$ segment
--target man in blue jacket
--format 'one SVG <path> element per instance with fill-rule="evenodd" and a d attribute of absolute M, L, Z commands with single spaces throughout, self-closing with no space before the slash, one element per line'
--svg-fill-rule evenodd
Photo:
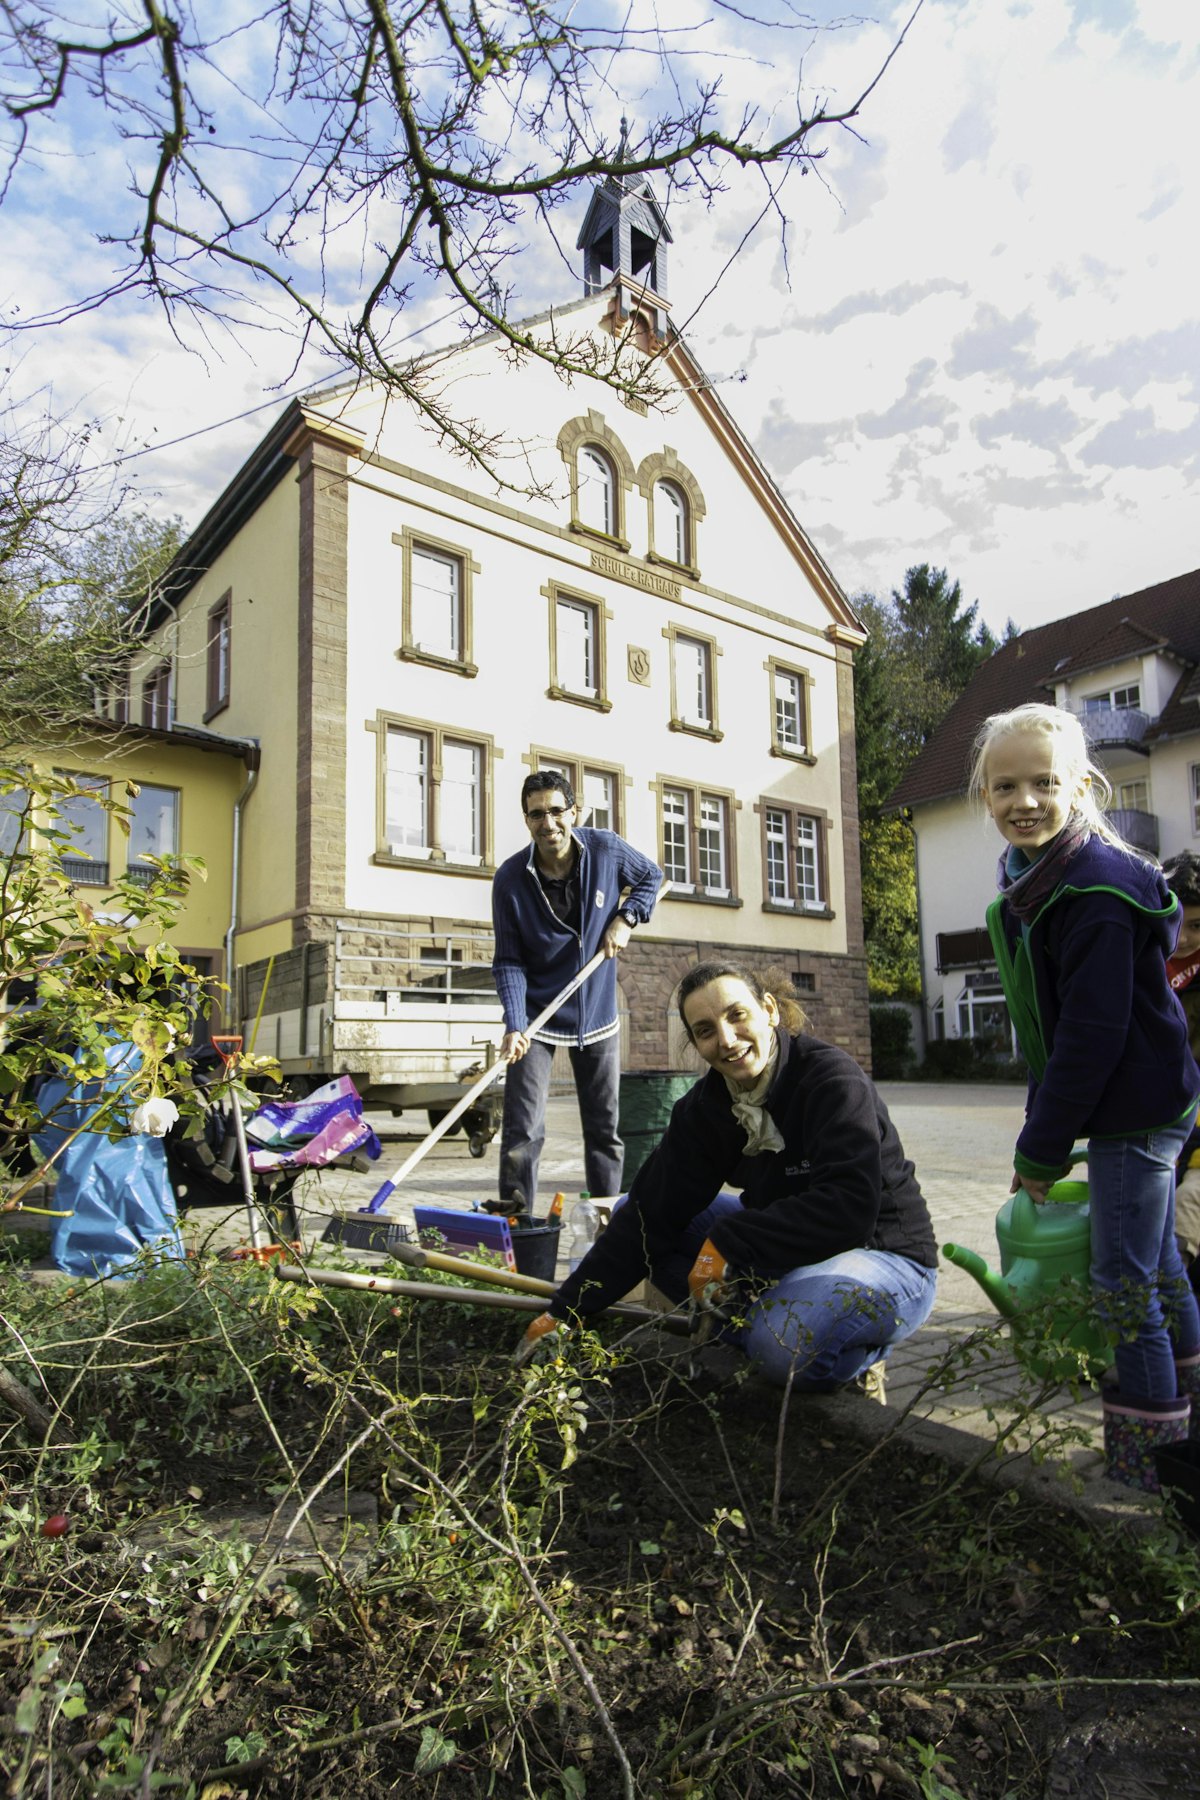
<path fill-rule="evenodd" d="M 553 1053 L 560 1043 L 569 1047 L 584 1140 L 586 1186 L 590 1194 L 607 1197 L 621 1192 L 623 1145 L 618 1134 L 619 1056 L 616 961 L 636 925 L 648 922 L 663 875 L 658 866 L 613 832 L 577 826 L 577 804 L 570 779 L 559 770 L 536 770 L 522 784 L 522 807 L 532 843 L 503 862 L 493 883 L 494 972 L 507 1030 L 499 1053 L 510 1062 L 505 1079 L 499 1186 L 502 1210 L 533 1213 Z M 607 958 L 532 1039 L 525 1027 L 601 949 Z"/>

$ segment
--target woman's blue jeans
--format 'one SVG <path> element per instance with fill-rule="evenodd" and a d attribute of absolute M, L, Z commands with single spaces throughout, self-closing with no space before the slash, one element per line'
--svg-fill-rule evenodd
<path fill-rule="evenodd" d="M 1115 1358 L 1119 1388 L 1125 1399 L 1174 1399 L 1177 1391 L 1174 1363 L 1200 1354 L 1200 1313 L 1177 1248 L 1174 1232 L 1175 1163 L 1191 1130 L 1192 1115 L 1184 1122 L 1143 1135 L 1090 1139 L 1087 1156 L 1091 1235 L 1091 1280 L 1097 1313 L 1117 1338 Z"/>
<path fill-rule="evenodd" d="M 722 1336 L 742 1350 L 771 1383 L 812 1391 L 830 1391 L 854 1379 L 924 1324 L 933 1308 L 937 1273 L 895 1253 L 855 1248 L 813 1265 L 796 1267 L 760 1294 L 745 1296 L 739 1325 Z M 651 1270 L 651 1279 L 673 1299 L 686 1297 L 688 1271 L 714 1223 L 743 1209 L 736 1196 L 724 1194 L 692 1221 L 675 1256 Z"/>

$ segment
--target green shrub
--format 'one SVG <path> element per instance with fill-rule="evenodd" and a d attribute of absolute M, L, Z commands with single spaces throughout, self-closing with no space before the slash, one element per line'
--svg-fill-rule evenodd
<path fill-rule="evenodd" d="M 869 1010 L 873 1075 L 878 1079 L 901 1079 L 911 1074 L 914 1061 L 912 1042 L 912 1017 L 908 1009 L 898 1005 L 872 1005 Z"/>
<path fill-rule="evenodd" d="M 997 1058 L 983 1041 L 969 1038 L 933 1040 L 926 1047 L 924 1062 L 919 1071 L 920 1078 L 932 1081 L 997 1081 L 1017 1082 L 1026 1080 L 1027 1071 L 1024 1064 L 1015 1058 Z"/>

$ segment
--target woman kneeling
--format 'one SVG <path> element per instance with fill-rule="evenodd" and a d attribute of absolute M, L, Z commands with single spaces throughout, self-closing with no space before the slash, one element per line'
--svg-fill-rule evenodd
<path fill-rule="evenodd" d="M 525 1353 L 551 1330 L 600 1310 L 625 1294 L 645 1275 L 673 1301 L 717 1305 L 732 1322 L 726 1333 L 771 1381 L 824 1392 L 853 1381 L 924 1323 L 933 1307 L 936 1279 L 936 1246 L 927 1207 L 888 1113 L 872 1082 L 847 1053 L 804 1032 L 805 1018 L 790 986 L 725 962 L 706 962 L 688 971 L 678 996 L 681 1019 L 710 1072 L 676 1103 L 665 1136 L 637 1175 L 608 1227 L 525 1335 Z M 727 1184 L 741 1190 L 740 1198 L 720 1190 Z"/>

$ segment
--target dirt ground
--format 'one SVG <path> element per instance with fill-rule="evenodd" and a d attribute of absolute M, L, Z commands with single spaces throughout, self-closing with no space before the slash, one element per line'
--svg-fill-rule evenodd
<path fill-rule="evenodd" d="M 35 1294 L 12 1272 L 4 1280 L 5 1313 L 64 1402 L 73 1435 L 40 1452 L 15 1423 L 0 1438 L 4 1499 L 3 1764 L 11 1795 L 175 1792 L 190 1800 L 256 1795 L 514 1797 L 682 1796 L 728 1800 L 778 1795 L 987 1800 L 1143 1795 L 1149 1755 L 1165 1792 L 1196 1793 L 1200 1748 L 1190 1676 L 1197 1669 L 1200 1566 L 1193 1543 L 1168 1525 L 1135 1537 L 1091 1531 L 1077 1518 L 932 1461 L 904 1438 L 856 1430 L 854 1405 L 782 1399 L 721 1350 L 664 1361 L 651 1346 L 574 1345 L 560 1362 L 514 1371 L 512 1320 L 453 1305 L 385 1305 L 362 1295 L 285 1296 L 265 1272 L 227 1263 L 102 1292 Z M 63 1536 L 41 1535 L 54 1513 L 67 1516 Z"/>

